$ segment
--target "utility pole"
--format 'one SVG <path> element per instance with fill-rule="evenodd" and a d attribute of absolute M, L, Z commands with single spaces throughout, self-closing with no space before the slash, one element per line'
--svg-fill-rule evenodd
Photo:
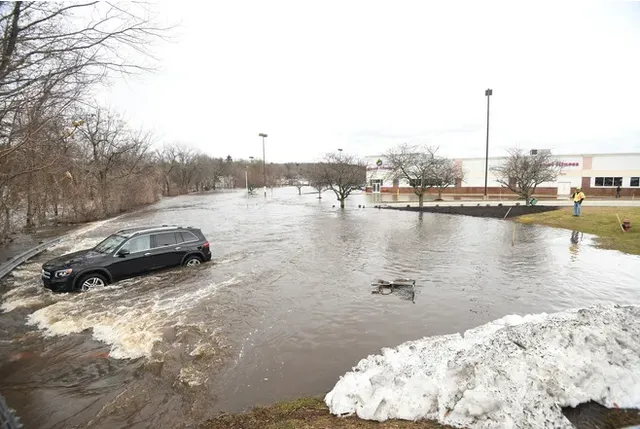
<path fill-rule="evenodd" d="M 265 133 L 260 133 L 259 136 L 262 137 L 263 157 L 263 171 L 264 191 L 264 196 L 266 199 L 267 195 L 267 191 L 266 172 L 266 159 L 265 152 L 265 138 L 269 136 Z"/>
<path fill-rule="evenodd" d="M 492 89 L 488 89 L 484 92 L 487 98 L 487 121 L 486 144 L 485 168 L 484 198 L 486 200 L 488 197 L 487 193 L 488 177 L 488 165 L 489 143 L 489 123 L 490 101 L 490 97 L 492 94 Z"/>

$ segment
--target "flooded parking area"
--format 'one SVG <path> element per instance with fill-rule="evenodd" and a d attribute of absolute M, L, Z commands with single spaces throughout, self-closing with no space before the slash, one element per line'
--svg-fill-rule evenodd
<path fill-rule="evenodd" d="M 224 192 L 171 198 L 138 212 L 87 225 L 66 235 L 61 243 L 15 271 L 0 284 L 0 391 L 28 428 L 133 428 L 192 427 L 222 411 L 233 412 L 273 401 L 327 392 L 358 360 L 385 347 L 432 335 L 458 332 L 509 314 L 549 312 L 604 302 L 640 304 L 640 257 L 593 248 L 589 236 L 543 227 L 519 225 L 503 220 L 373 209 L 374 202 L 364 195 L 351 195 L 343 212 L 328 192 L 320 202 L 313 191 L 299 196 L 295 188 L 280 188 L 263 196 L 246 197 L 243 192 Z M 82 294 L 52 294 L 39 286 L 40 266 L 48 258 L 92 246 L 109 234 L 123 227 L 148 224 L 179 224 L 200 227 L 210 242 L 214 262 L 194 268 L 163 271 Z M 378 279 L 390 280 L 401 277 L 416 279 L 415 294 L 373 294 L 371 284 Z"/>

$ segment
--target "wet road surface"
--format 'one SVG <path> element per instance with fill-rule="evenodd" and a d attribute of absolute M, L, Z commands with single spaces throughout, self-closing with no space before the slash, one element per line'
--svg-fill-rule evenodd
<path fill-rule="evenodd" d="M 319 202 L 313 192 L 298 197 L 296 188 L 275 189 L 266 200 L 261 196 L 246 198 L 241 191 L 174 197 L 144 210 L 85 226 L 67 235 L 62 243 L 17 270 L 0 284 L 0 391 L 18 412 L 27 428 L 133 428 L 190 427 L 222 411 L 232 412 L 279 400 L 323 393 L 331 389 L 339 377 L 362 358 L 383 348 L 426 336 L 461 331 L 512 313 L 548 312 L 601 302 L 639 303 L 640 257 L 592 248 L 589 236 L 576 238 L 570 231 L 515 224 L 516 244 L 512 245 L 514 223 L 500 220 L 373 209 L 373 202 L 363 195 L 350 196 L 346 211 L 340 211 L 329 193 Z M 39 286 L 40 264 L 50 257 L 89 247 L 117 229 L 138 224 L 182 224 L 201 228 L 211 243 L 214 262 L 192 269 L 174 269 L 115 284 L 102 290 L 79 294 L 52 294 Z M 416 294 L 372 294 L 371 281 L 401 277 L 416 278 Z"/>

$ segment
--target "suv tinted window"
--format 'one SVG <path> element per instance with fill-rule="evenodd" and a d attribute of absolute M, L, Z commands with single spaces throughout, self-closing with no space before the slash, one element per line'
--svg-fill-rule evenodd
<path fill-rule="evenodd" d="M 179 243 L 192 241 L 196 241 L 199 239 L 192 233 L 187 231 L 183 231 L 181 232 L 177 232 L 176 235 Z"/>
<path fill-rule="evenodd" d="M 154 234 L 155 243 L 154 247 L 159 247 L 177 244 L 176 233 L 172 231 L 170 232 Z"/>
<path fill-rule="evenodd" d="M 138 236 L 131 239 L 123 245 L 123 249 L 125 249 L 132 253 L 148 250 L 151 248 L 150 235 L 143 235 L 142 236 Z"/>

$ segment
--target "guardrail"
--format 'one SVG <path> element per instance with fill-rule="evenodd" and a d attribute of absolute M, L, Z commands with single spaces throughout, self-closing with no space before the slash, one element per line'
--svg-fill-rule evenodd
<path fill-rule="evenodd" d="M 2 395 L 0 395 L 0 429 L 19 429 L 23 427 L 19 422 L 19 419 L 15 415 L 12 410 L 8 407 Z"/>
<path fill-rule="evenodd" d="M 7 275 L 13 270 L 31 258 L 37 255 L 45 250 L 49 247 L 56 244 L 62 240 L 62 238 L 56 238 L 43 243 L 16 256 L 4 264 L 0 265 L 0 279 L 4 278 Z"/>

